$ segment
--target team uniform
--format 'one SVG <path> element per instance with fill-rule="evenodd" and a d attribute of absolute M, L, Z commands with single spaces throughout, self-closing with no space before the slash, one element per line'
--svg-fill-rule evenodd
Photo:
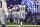
<path fill-rule="evenodd" d="M 15 11 L 15 7 L 11 10 L 13 10 L 13 19 L 17 19 L 15 18 L 17 15 Z"/>
<path fill-rule="evenodd" d="M 19 14 L 18 7 L 16 7 L 16 11 L 17 19 L 19 19 Z"/>
<path fill-rule="evenodd" d="M 13 10 L 9 9 L 8 12 L 8 19 L 12 18 L 11 17 L 11 11 Z"/>
<path fill-rule="evenodd" d="M 19 8 L 20 12 L 19 10 L 20 16 L 21 19 L 25 19 L 25 10 L 26 6 L 25 5 L 21 6 L 23 5 L 19 5 L 20 10 Z"/>
<path fill-rule="evenodd" d="M 6 15 L 8 15 L 7 6 L 5 1 L 4 0 L 0 0 L 0 21 L 2 25 L 2 27 L 5 27 L 5 18 L 3 14 L 3 9 L 5 11 Z"/>
<path fill-rule="evenodd" d="M 13 8 L 13 18 L 15 23 L 15 20 L 18 20 L 19 16 L 19 12 L 17 11 L 18 7 L 17 6 Z M 15 10 L 16 8 L 16 12 Z"/>
<path fill-rule="evenodd" d="M 16 12 L 18 13 L 16 13 L 17 15 L 18 25 L 20 22 L 20 15 L 18 6 L 19 6 L 18 4 Z"/>
<path fill-rule="evenodd" d="M 21 3 L 22 5 L 19 5 L 19 11 L 20 15 L 21 27 L 22 25 L 23 19 L 25 19 L 25 10 L 26 6 L 25 4 L 24 6 L 24 2 Z M 23 3 L 23 4 L 22 4 L 22 3 Z"/>
<path fill-rule="evenodd" d="M 3 14 L 6 20 L 6 14 L 4 10 L 3 13 Z"/>
<path fill-rule="evenodd" d="M 13 11 L 13 15 L 12 15 L 14 22 L 15 23 L 16 23 L 17 17 L 16 10 L 15 12 L 15 7 L 12 8 Z"/>
<path fill-rule="evenodd" d="M 16 20 L 19 12 L 15 11 L 16 8 L 17 11 L 18 7 L 15 7 L 11 10 L 13 10 L 13 15 L 15 19 L 16 16 Z"/>

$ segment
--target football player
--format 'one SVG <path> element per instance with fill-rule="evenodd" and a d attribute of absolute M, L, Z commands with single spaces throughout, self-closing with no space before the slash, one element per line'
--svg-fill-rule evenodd
<path fill-rule="evenodd" d="M 20 22 L 20 18 L 19 9 L 19 5 L 18 3 L 16 8 L 17 10 L 16 11 L 17 15 L 18 25 Z"/>
<path fill-rule="evenodd" d="M 14 17 L 15 13 L 14 15 L 15 9 L 15 7 L 13 5 L 12 12 L 12 19 L 13 17 L 12 21 L 13 19 L 15 24 L 15 18 Z"/>
<path fill-rule="evenodd" d="M 16 13 L 17 8 L 15 4 L 13 8 L 12 7 L 13 13 L 14 24 L 15 23 L 17 23 L 17 13 L 16 15 L 17 11 Z"/>
<path fill-rule="evenodd" d="M 9 21 L 7 16 L 6 18 L 6 22 L 8 22 Z M 10 7 L 8 7 L 8 13 L 9 15 L 9 11 Z"/>
<path fill-rule="evenodd" d="M 21 26 L 24 18 L 25 20 L 25 11 L 26 5 L 24 5 L 24 2 L 21 2 L 21 5 L 19 5 L 19 12 L 20 14 L 21 24 Z"/>
<path fill-rule="evenodd" d="M 2 25 L 2 27 L 5 27 L 5 19 L 3 13 L 3 9 L 8 17 L 8 15 L 7 5 L 5 1 L 6 0 L 0 0 L 0 21 Z"/>
<path fill-rule="evenodd" d="M 13 10 L 9 8 L 8 11 L 8 22 L 10 22 L 11 16 L 11 11 Z"/>

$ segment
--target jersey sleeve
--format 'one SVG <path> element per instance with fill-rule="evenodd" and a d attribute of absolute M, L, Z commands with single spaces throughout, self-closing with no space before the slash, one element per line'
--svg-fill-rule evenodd
<path fill-rule="evenodd" d="M 6 2 L 3 1 L 2 7 L 3 5 L 3 10 L 5 11 L 6 15 L 8 15 L 8 11 Z"/>

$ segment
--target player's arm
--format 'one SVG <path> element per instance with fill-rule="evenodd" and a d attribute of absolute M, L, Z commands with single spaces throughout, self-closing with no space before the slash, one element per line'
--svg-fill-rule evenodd
<path fill-rule="evenodd" d="M 5 10 L 6 15 L 8 15 L 8 11 L 6 2 L 3 1 L 3 5 L 2 3 L 3 7 L 4 12 Z"/>

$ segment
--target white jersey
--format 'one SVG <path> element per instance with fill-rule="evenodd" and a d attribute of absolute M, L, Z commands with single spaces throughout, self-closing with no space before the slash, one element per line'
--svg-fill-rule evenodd
<path fill-rule="evenodd" d="M 7 16 L 8 14 L 7 5 L 5 1 L 6 0 L 0 0 L 0 10 L 4 10 L 6 14 Z"/>
<path fill-rule="evenodd" d="M 15 7 L 17 11 L 18 8 L 19 7 Z"/>
<path fill-rule="evenodd" d="M 9 9 L 8 12 L 8 14 L 11 14 L 11 11 L 13 10 Z"/>
<path fill-rule="evenodd" d="M 13 10 L 11 11 L 15 12 L 14 9 L 15 11 L 15 7 L 11 9 Z"/>
<path fill-rule="evenodd" d="M 16 12 L 14 10 L 16 9 L 17 11 L 18 7 L 14 7 L 13 9 L 12 7 L 13 12 Z"/>
<path fill-rule="evenodd" d="M 19 5 L 20 11 L 21 12 L 25 12 L 26 5 L 21 6 L 23 5 Z"/>
<path fill-rule="evenodd" d="M 8 14 L 7 5 L 5 1 L 6 0 L 0 0 L 0 17 L 1 15 L 0 20 L 1 24 L 5 24 L 5 19 L 3 13 L 2 15 L 3 11 L 1 10 L 4 10 L 8 18 Z"/>
<path fill-rule="evenodd" d="M 15 8 L 12 8 L 12 10 L 15 10 Z"/>
<path fill-rule="evenodd" d="M 18 8 L 19 7 L 15 7 L 17 11 Z M 15 12 L 18 14 L 20 12 Z"/>

